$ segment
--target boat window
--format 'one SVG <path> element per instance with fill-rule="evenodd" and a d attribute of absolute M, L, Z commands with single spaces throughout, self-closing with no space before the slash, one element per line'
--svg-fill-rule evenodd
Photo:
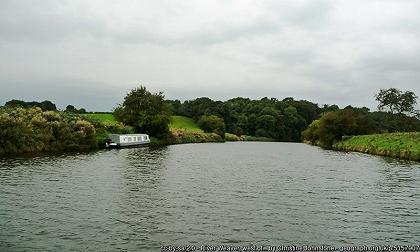
<path fill-rule="evenodd" d="M 128 137 L 128 142 L 131 142 L 132 141 L 132 137 Z"/>

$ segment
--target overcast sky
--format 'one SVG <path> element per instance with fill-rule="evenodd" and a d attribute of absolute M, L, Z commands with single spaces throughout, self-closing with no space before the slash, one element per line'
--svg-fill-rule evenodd
<path fill-rule="evenodd" d="M 420 1 L 400 0 L 389 1 L 347 0 L 320 1 L 208 0 L 152 0 L 148 1 L 134 0 L 103 1 L 85 0 L 0 0 L 0 104 L 14 98 L 30 101 L 49 99 L 62 108 L 69 104 L 95 111 L 108 111 L 121 102 L 127 91 L 139 85 L 145 85 L 150 91 L 163 91 L 167 98 L 184 100 L 205 96 L 215 99 L 224 100 L 239 96 L 253 98 L 271 97 L 305 99 L 321 104 L 355 105 L 376 108 L 374 94 L 381 88 L 395 87 L 404 90 L 411 90 L 420 96 Z"/>

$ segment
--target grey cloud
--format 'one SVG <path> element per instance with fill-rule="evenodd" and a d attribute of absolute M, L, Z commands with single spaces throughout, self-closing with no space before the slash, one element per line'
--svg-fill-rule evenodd
<path fill-rule="evenodd" d="M 0 11 L 0 39 L 8 41 L 19 42 L 38 43 L 54 43 L 65 39 L 71 36 L 83 34 L 84 31 L 95 30 L 101 29 L 101 25 L 93 20 L 89 20 L 85 18 L 81 19 L 70 16 L 63 16 L 58 13 L 53 11 L 61 6 L 59 2 L 51 1 L 11 1 L 6 0 L 1 2 Z"/>
<path fill-rule="evenodd" d="M 381 88 L 393 87 L 412 90 L 419 95 L 420 68 L 420 16 L 415 10 L 420 4 L 415 1 L 323 1 L 254 1 L 248 0 L 228 1 L 168 1 L 164 0 L 148 1 L 110 1 L 46 0 L 42 1 L 2 0 L 0 4 L 0 66 L 0 103 L 16 97 L 32 100 L 48 98 L 63 106 L 72 103 L 94 110 L 109 110 L 119 102 L 129 88 L 142 83 L 154 91 L 163 90 L 170 99 L 189 99 L 201 96 L 208 96 L 215 99 L 227 99 L 238 96 L 257 98 L 272 96 L 279 98 L 290 96 L 322 103 L 337 103 L 342 106 L 350 104 L 375 108 L 373 94 Z"/>
<path fill-rule="evenodd" d="M 278 29 L 277 25 L 272 23 L 268 20 L 260 19 L 250 24 L 231 24 L 227 23 L 222 27 L 211 26 L 189 32 L 180 32 L 173 34 L 169 34 L 154 30 L 153 20 L 148 19 L 141 22 L 141 20 L 130 26 L 124 27 L 113 26 L 108 23 L 103 22 L 101 18 L 84 15 L 77 15 L 73 13 L 70 15 L 64 15 L 59 11 L 66 7 L 66 2 L 54 1 L 35 1 L 5 0 L 2 4 L 0 10 L 0 39 L 12 41 L 35 43 L 52 43 L 77 37 L 93 37 L 93 38 L 112 41 L 116 43 L 143 43 L 169 46 L 177 44 L 196 45 L 210 45 L 235 40 L 242 37 L 258 36 L 274 32 Z M 171 20 L 162 23 L 169 27 L 172 25 Z"/>
<path fill-rule="evenodd" d="M 320 1 L 308 1 L 304 4 L 287 14 L 287 20 L 289 24 L 297 25 L 302 27 L 305 29 L 320 29 L 329 22 L 330 14 L 333 11 L 334 1 L 322 0 Z"/>

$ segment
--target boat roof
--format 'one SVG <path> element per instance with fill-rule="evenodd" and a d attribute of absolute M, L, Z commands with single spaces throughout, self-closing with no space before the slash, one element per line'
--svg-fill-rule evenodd
<path fill-rule="evenodd" d="M 110 136 L 149 136 L 146 134 L 110 134 Z"/>

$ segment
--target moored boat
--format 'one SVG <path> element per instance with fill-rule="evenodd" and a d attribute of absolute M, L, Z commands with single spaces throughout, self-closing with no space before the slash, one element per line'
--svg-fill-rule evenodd
<path fill-rule="evenodd" d="M 136 147 L 146 145 L 150 143 L 150 139 L 148 135 L 146 134 L 110 134 L 106 142 L 106 148 L 121 148 Z"/>

